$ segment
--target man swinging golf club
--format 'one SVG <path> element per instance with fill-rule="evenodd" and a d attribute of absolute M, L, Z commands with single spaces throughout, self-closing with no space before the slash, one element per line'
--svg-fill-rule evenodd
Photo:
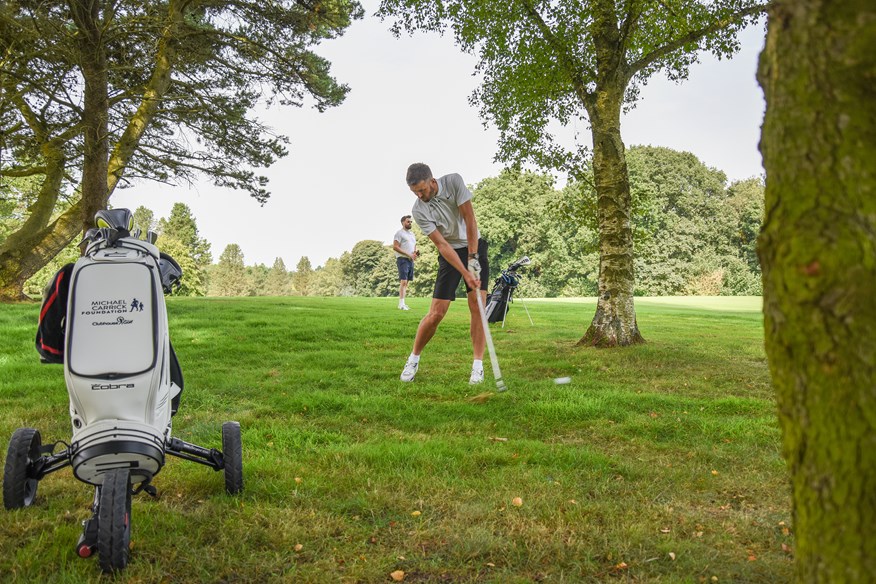
<path fill-rule="evenodd" d="M 418 327 L 412 351 L 399 378 L 406 382 L 412 381 L 418 369 L 421 352 L 432 338 L 455 296 L 456 289 L 461 277 L 465 283 L 471 320 L 470 329 L 473 351 L 473 361 L 469 384 L 482 383 L 484 379 L 483 358 L 485 347 L 485 337 L 478 304 L 479 293 L 481 303 L 485 302 L 489 271 L 486 241 L 480 238 L 474 211 L 471 203 L 472 195 L 459 174 L 449 174 L 435 179 L 426 163 L 414 163 L 407 169 L 406 182 L 417 198 L 412 210 L 413 217 L 423 233 L 432 240 L 439 252 L 439 267 L 430 308 Z"/>

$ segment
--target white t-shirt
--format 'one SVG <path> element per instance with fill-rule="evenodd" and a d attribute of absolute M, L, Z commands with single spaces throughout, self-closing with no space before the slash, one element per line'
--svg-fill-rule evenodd
<path fill-rule="evenodd" d="M 408 254 L 413 254 L 416 247 L 416 240 L 414 235 L 410 230 L 400 229 L 394 236 L 393 241 L 399 243 L 400 248 Z M 395 252 L 395 257 L 410 257 L 406 255 Z"/>
<path fill-rule="evenodd" d="M 427 236 L 437 229 L 454 250 L 468 246 L 465 223 L 459 211 L 459 206 L 472 199 L 472 195 L 459 174 L 454 173 L 437 178 L 438 192 L 429 202 L 425 203 L 418 199 L 414 204 L 412 211 L 413 218 L 422 231 Z"/>

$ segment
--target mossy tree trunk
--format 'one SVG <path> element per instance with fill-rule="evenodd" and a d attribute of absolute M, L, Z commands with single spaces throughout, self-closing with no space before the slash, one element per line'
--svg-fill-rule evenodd
<path fill-rule="evenodd" d="M 785 457 L 789 465 L 793 504 L 798 582 L 876 583 L 876 4 L 871 0 L 777 0 L 771 10 L 767 42 L 761 57 L 759 77 L 767 102 L 761 145 L 766 171 L 766 216 L 758 246 L 763 271 L 766 348 L 778 402 Z"/>
<path fill-rule="evenodd" d="M 620 117 L 624 88 L 619 84 L 614 88 L 597 92 L 588 109 L 593 140 L 593 167 L 597 198 L 597 215 L 599 230 L 599 287 L 596 313 L 579 344 L 602 347 L 625 346 L 644 342 L 637 325 L 634 303 L 635 278 L 634 274 L 633 237 L 631 222 L 631 198 L 625 152 L 620 130 Z"/>

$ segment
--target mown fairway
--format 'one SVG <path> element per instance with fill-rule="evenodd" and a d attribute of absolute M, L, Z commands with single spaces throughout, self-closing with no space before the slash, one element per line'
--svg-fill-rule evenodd
<path fill-rule="evenodd" d="M 535 325 L 531 326 L 518 300 L 504 329 L 493 329 L 502 371 L 510 390 L 478 404 L 468 400 L 489 386 L 470 388 L 467 306 L 457 301 L 424 356 L 414 384 L 397 381 L 428 299 L 410 299 L 411 312 L 398 312 L 395 299 L 298 298 L 220 299 L 169 299 L 171 335 L 187 382 L 173 434 L 194 443 L 220 448 L 220 423 L 237 419 L 243 426 L 245 493 L 238 497 L 225 496 L 222 473 L 174 458 L 154 480 L 160 496 L 137 495 L 133 508 L 132 561 L 119 582 L 392 582 L 391 572 L 404 570 L 406 582 L 784 582 L 792 575 L 789 498 L 762 341 L 759 299 L 658 299 L 637 301 L 639 325 L 648 344 L 616 351 L 575 348 L 595 310 L 592 301 L 527 301 Z M 0 514 L 0 582 L 103 582 L 96 561 L 79 559 L 73 550 L 94 493 L 65 469 L 42 480 L 34 507 Z M 37 427 L 46 442 L 71 439 L 62 367 L 41 365 L 32 346 L 39 305 L 0 305 L 0 457 L 15 427 Z M 557 386 L 552 379 L 569 376 L 573 382 Z"/>

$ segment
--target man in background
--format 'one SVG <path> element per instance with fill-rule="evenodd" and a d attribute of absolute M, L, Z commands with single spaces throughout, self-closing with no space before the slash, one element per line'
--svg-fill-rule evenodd
<path fill-rule="evenodd" d="M 401 218 L 402 229 L 396 232 L 393 239 L 393 248 L 395 252 L 400 284 L 399 289 L 399 303 L 398 307 L 401 311 L 410 309 L 405 302 L 406 292 L 409 282 L 412 281 L 414 274 L 414 261 L 420 255 L 416 248 L 416 242 L 414 234 L 411 232 L 412 224 L 412 220 L 410 215 L 406 215 Z"/>

